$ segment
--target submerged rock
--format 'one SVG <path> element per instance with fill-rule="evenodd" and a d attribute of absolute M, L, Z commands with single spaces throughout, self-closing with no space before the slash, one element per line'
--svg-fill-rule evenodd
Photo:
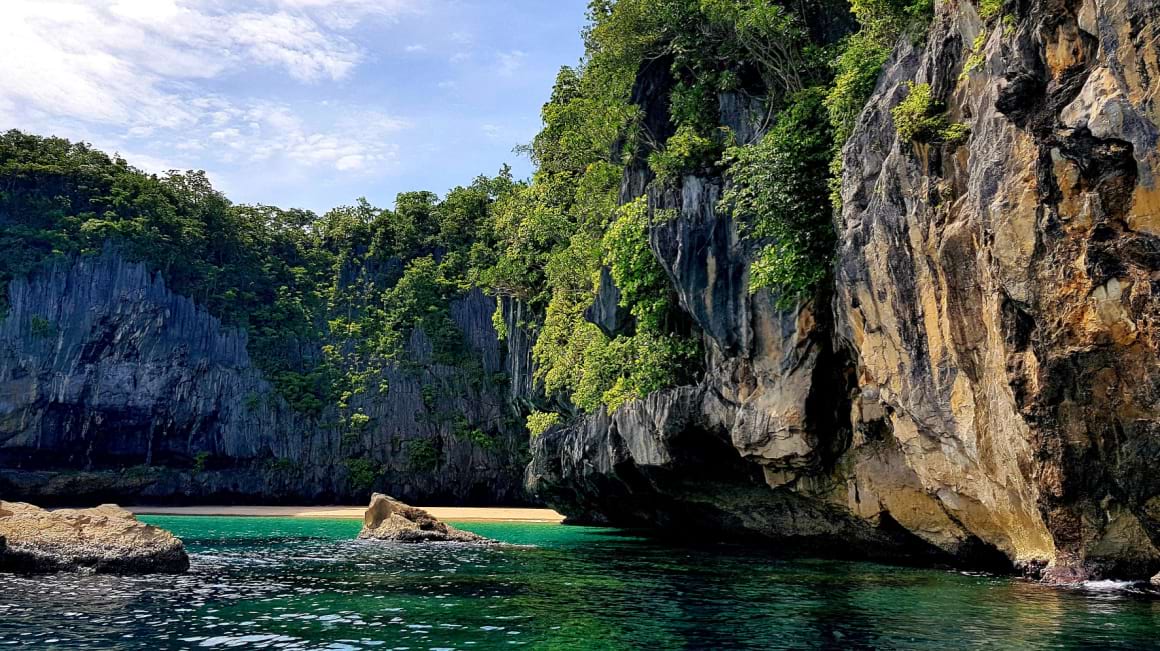
<path fill-rule="evenodd" d="M 359 539 L 409 543 L 442 542 L 492 543 L 490 539 L 446 525 L 424 510 L 404 504 L 388 496 L 376 493 L 373 497 L 364 517 L 364 526 L 358 537 Z"/>
<path fill-rule="evenodd" d="M 47 573 L 65 571 L 88 571 L 100 573 L 144 574 L 153 573 L 182 573 L 189 569 L 189 559 L 181 540 L 165 530 L 139 522 L 133 514 L 115 505 L 105 505 L 90 509 L 49 511 L 24 503 L 0 502 L 0 571 L 28 573 Z"/>

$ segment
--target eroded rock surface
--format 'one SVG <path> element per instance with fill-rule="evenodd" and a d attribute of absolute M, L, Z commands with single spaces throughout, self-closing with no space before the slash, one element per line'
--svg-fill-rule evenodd
<path fill-rule="evenodd" d="M 493 541 L 473 533 L 457 529 L 441 522 L 425 510 L 407 505 L 383 494 L 374 494 L 364 517 L 364 525 L 358 537 L 360 539 L 407 543 L 442 542 L 489 543 Z"/>
<path fill-rule="evenodd" d="M 25 573 L 45 573 L 81 571 L 124 574 L 181 573 L 189 569 L 189 559 L 181 540 L 165 530 L 139 522 L 133 514 L 115 505 L 105 505 L 90 509 L 49 511 L 24 503 L 0 502 L 0 571 Z"/>
<path fill-rule="evenodd" d="M 528 382 L 531 344 L 515 307 L 507 344 L 500 341 L 490 320 L 496 303 L 477 289 L 451 304 L 451 316 L 464 335 L 466 348 L 479 360 L 484 379 L 457 367 L 431 363 L 431 342 L 419 328 L 414 331 L 406 347 L 422 370 L 388 366 L 368 382 L 377 389 L 352 396 L 349 410 L 367 416 L 357 427 L 332 404 L 314 418 L 294 411 L 251 360 L 245 332 L 225 326 L 187 298 L 171 293 L 159 276 L 109 250 L 102 255 L 62 261 L 32 277 L 10 283 L 10 310 L 0 321 L 0 495 L 51 506 L 148 499 L 151 503 L 326 502 L 348 500 L 367 493 L 366 475 L 374 476 L 375 487 L 409 499 L 428 499 L 448 503 L 524 503 L 521 477 L 526 438 L 522 427 L 510 424 L 510 400 L 535 392 Z M 462 422 L 479 427 L 492 439 L 486 447 L 458 434 Z M 305 345 L 285 352 L 289 360 L 321 353 Z"/>
<path fill-rule="evenodd" d="M 846 151 L 836 309 L 839 335 L 858 356 L 855 431 L 880 436 L 876 449 L 857 444 L 849 456 L 856 466 L 885 456 L 904 467 L 925 498 L 894 515 L 902 525 L 946 549 L 968 535 L 984 541 L 1021 567 L 1064 581 L 1110 576 L 1147 577 L 1160 566 L 1159 478 L 1153 470 L 1160 459 L 1160 241 L 1157 229 L 1157 84 L 1160 6 L 1142 0 L 1110 3 L 1089 1 L 1022 3 L 1007 24 L 982 21 L 969 2 L 942 6 L 924 49 L 902 48 L 886 72 Z M 973 134 L 964 146 L 904 142 L 895 135 L 888 110 L 904 96 L 906 81 L 927 82 L 948 107 L 947 119 L 968 124 Z M 869 473 L 855 472 L 856 510 L 889 510 L 896 486 Z M 982 69 L 962 74 L 964 50 L 981 32 L 985 39 Z"/>
<path fill-rule="evenodd" d="M 767 293 L 748 294 L 748 251 L 730 218 L 715 211 L 720 180 L 688 177 L 675 190 L 651 191 L 650 206 L 678 211 L 652 228 L 652 248 L 668 272 L 687 316 L 705 334 L 707 375 L 701 385 L 668 390 L 621 409 L 548 431 L 535 442 L 527 483 L 557 509 L 580 520 L 677 528 L 688 522 L 708 522 L 721 537 L 759 536 L 778 544 L 824 551 L 845 546 L 884 555 L 924 555 L 1068 582 L 1099 578 L 1148 579 L 1160 566 L 1160 360 L 1160 136 L 1156 84 L 1160 82 L 1160 6 L 1148 1 L 1045 0 L 1005 4 L 1006 14 L 984 21 L 971 2 L 940 2 L 925 44 L 900 43 L 844 151 L 843 208 L 836 220 L 840 240 L 833 296 L 781 311 Z M 972 136 L 963 144 L 919 143 L 899 139 L 890 114 L 913 82 L 930 84 L 949 121 L 967 124 Z M 977 35 L 984 34 L 980 68 L 963 73 Z"/>

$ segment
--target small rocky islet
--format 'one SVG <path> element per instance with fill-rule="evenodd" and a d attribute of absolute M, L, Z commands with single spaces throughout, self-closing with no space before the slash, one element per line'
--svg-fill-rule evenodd
<path fill-rule="evenodd" d="M 372 496 L 370 504 L 364 517 L 364 525 L 358 537 L 361 540 L 370 540 L 405 543 L 450 542 L 492 544 L 496 542 L 473 533 L 455 528 L 440 521 L 428 512 L 419 508 L 410 506 L 383 494 L 377 493 Z"/>
<path fill-rule="evenodd" d="M 107 504 L 92 508 L 48 510 L 26 503 L 0 501 L 0 572 L 35 574 L 74 572 L 118 574 L 175 574 L 187 572 L 191 564 L 182 540 L 165 530 L 139 521 L 133 513 L 116 505 Z M 438 542 L 492 544 L 496 541 L 445 524 L 423 509 L 410 506 L 388 496 L 376 493 L 372 496 L 358 539 L 399 543 L 434 543 Z"/>
<path fill-rule="evenodd" d="M 13 502 L 0 502 L 0 571 L 32 574 L 66 572 L 80 572 L 126 574 L 177 574 L 189 570 L 190 562 L 182 541 L 168 531 L 141 522 L 130 512 L 116 505 L 104 505 L 87 509 L 46 510 L 30 504 Z"/>

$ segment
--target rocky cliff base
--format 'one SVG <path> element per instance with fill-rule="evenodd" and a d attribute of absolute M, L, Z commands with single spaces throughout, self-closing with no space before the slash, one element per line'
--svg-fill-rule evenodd
<path fill-rule="evenodd" d="M 923 43 L 900 42 L 844 151 L 834 291 L 791 309 L 779 309 L 770 294 L 747 292 L 750 251 L 731 217 L 716 212 L 721 180 L 686 176 L 677 190 L 651 190 L 650 207 L 676 210 L 676 218 L 656 220 L 649 240 L 680 296 L 681 306 L 705 336 L 709 373 L 701 385 L 664 391 L 637 403 L 547 432 L 534 443 L 528 486 L 558 511 L 582 520 L 682 530 L 694 523 L 716 536 L 760 538 L 779 548 L 903 558 L 930 558 L 1020 572 L 1060 583 L 1107 578 L 1147 579 L 1160 568 L 1160 325 L 1160 109 L 1155 99 L 1160 70 L 1160 6 L 1148 1 L 1033 0 L 1007 3 L 985 19 L 973 2 L 936 2 L 936 16 Z M 962 142 L 914 141 L 899 137 L 890 111 L 907 96 L 912 83 L 929 85 L 941 117 L 970 131 Z M 735 119 L 722 99 L 722 123 Z M 644 187 L 640 178 L 627 178 L 625 186 Z"/>

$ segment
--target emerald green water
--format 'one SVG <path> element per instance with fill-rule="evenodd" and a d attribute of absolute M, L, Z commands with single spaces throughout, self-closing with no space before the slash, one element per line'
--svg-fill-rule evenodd
<path fill-rule="evenodd" d="M 614 531 L 545 524 L 465 523 L 461 527 L 507 542 L 535 547 L 401 546 L 354 542 L 359 522 L 252 518 L 148 517 L 148 521 L 173 531 L 185 540 L 194 562 L 190 574 L 179 577 L 52 576 L 0 578 L 0 646 L 26 646 L 41 649 L 173 649 L 177 648 L 366 649 L 932 649 L 1147 649 L 1160 644 L 1160 601 L 1124 586 L 1094 584 L 1083 590 L 1059 591 L 1011 579 L 856 563 L 776 559 L 763 550 L 730 546 L 678 547 Z"/>

